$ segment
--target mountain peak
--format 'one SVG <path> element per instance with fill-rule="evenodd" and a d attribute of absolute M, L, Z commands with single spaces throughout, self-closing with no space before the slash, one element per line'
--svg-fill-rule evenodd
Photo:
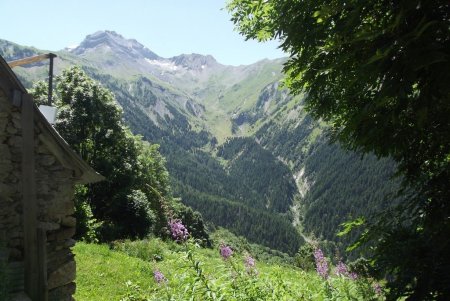
<path fill-rule="evenodd" d="M 170 58 L 170 62 L 171 61 L 176 65 L 184 67 L 193 70 L 201 70 L 208 67 L 214 67 L 218 65 L 220 65 L 219 64 L 212 55 L 204 55 L 192 53 L 193 54 L 184 54 Z"/>
<path fill-rule="evenodd" d="M 160 57 L 151 51 L 134 39 L 127 39 L 122 36 L 114 31 L 104 30 L 106 31 L 98 31 L 94 33 L 89 35 L 83 40 L 79 46 L 75 48 L 70 50 L 73 54 L 81 55 L 91 51 L 96 50 L 103 48 L 105 52 L 106 51 L 116 52 L 117 54 L 130 56 L 136 59 L 138 58 L 157 59 Z"/>

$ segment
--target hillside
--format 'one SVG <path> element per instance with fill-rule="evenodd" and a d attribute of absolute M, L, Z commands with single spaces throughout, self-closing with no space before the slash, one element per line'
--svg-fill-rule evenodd
<path fill-rule="evenodd" d="M 118 242 L 113 246 L 78 243 L 74 248 L 77 259 L 77 290 L 74 298 L 81 301 L 114 300 L 130 301 L 147 300 L 272 300 L 322 300 L 329 298 L 344 300 L 383 300 L 381 287 L 371 279 L 367 279 L 359 275 L 355 278 L 350 278 L 346 269 L 329 266 L 330 276 L 326 282 L 313 270 L 306 271 L 290 265 L 264 261 L 245 251 L 233 248 L 228 249 L 232 253 L 220 253 L 220 248 L 208 249 L 195 248 L 189 241 L 186 245 L 154 239 L 134 242 Z"/>
<path fill-rule="evenodd" d="M 385 197 L 396 189 L 396 183 L 389 180 L 395 168 L 388 160 L 380 161 L 370 154 L 362 158 L 357 154 L 348 152 L 328 140 L 326 124 L 312 119 L 303 109 L 301 97 L 292 98 L 286 90 L 280 87 L 283 60 L 264 60 L 248 66 L 224 66 L 210 56 L 187 54 L 165 59 L 134 40 L 126 39 L 115 32 L 105 31 L 89 35 L 76 49 L 57 51 L 56 73 L 70 65 L 79 65 L 91 76 L 113 92 L 124 112 L 125 120 L 135 134 L 140 134 L 147 140 L 160 144 L 171 177 L 173 193 L 185 203 L 200 211 L 207 220 L 256 242 L 293 254 L 303 242 L 298 230 L 307 236 L 337 242 L 336 233 L 340 224 L 350 218 L 371 214 L 392 202 Z M 8 60 L 29 56 L 43 51 L 0 40 L 0 54 Z M 46 66 L 41 64 L 14 69 L 28 87 L 36 80 L 45 78 Z M 348 243 L 351 238 L 346 238 L 340 243 Z"/>

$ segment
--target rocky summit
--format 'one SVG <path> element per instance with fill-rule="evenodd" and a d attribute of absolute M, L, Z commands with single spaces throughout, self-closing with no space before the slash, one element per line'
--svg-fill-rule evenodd
<path fill-rule="evenodd" d="M 114 52 L 135 59 L 145 58 L 148 59 L 159 59 L 159 56 L 154 53 L 135 40 L 133 39 L 127 39 L 113 31 L 99 31 L 90 35 L 89 35 L 81 42 L 79 46 L 70 50 L 74 54 L 82 56 L 89 52 Z"/>

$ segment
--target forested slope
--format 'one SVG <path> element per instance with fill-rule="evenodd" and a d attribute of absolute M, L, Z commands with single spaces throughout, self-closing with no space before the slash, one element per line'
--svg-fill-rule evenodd
<path fill-rule="evenodd" d="M 174 195 L 203 214 L 205 219 L 217 225 L 227 227 L 235 233 L 246 236 L 249 240 L 292 253 L 303 243 L 293 224 L 307 236 L 338 242 L 336 234 L 341 223 L 351 218 L 370 214 L 388 205 L 391 200 L 384 197 L 396 188 L 396 184 L 389 179 L 395 167 L 388 160 L 380 161 L 369 154 L 361 159 L 360 155 L 342 150 L 337 144 L 330 144 L 326 132 L 326 124 L 315 121 L 304 112 L 302 97 L 292 98 L 286 89 L 280 87 L 282 60 L 256 62 L 252 65 L 235 67 L 221 65 L 210 56 L 186 55 L 168 59 L 153 55 L 134 43 L 132 57 L 122 50 L 122 36 L 106 31 L 101 39 L 88 39 L 81 50 L 57 52 L 57 73 L 65 67 L 76 64 L 114 93 L 117 101 L 123 110 L 125 122 L 129 125 L 134 134 L 142 135 L 144 139 L 159 144 L 161 153 L 165 156 Z M 28 56 L 43 51 L 0 40 L 0 53 L 10 59 Z M 36 79 L 44 79 L 47 66 L 42 63 L 15 70 L 29 88 Z M 343 242 L 347 243 L 351 238 L 345 238 Z M 102 50 L 103 56 L 95 55 Z"/>

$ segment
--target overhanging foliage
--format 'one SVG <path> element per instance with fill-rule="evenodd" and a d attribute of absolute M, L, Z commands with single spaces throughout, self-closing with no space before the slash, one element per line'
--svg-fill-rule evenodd
<path fill-rule="evenodd" d="M 338 0 L 333 1 L 235 0 L 227 5 L 238 30 L 248 39 L 266 40 L 280 39 L 282 49 L 291 55 L 285 66 L 286 84 L 294 94 L 306 93 L 306 107 L 317 118 L 322 118 L 333 126 L 334 136 L 350 149 L 392 157 L 398 162 L 399 172 L 404 178 L 404 192 L 414 189 L 415 193 L 406 195 L 400 208 L 382 217 L 369 227 L 372 231 L 364 238 L 378 242 L 374 257 L 378 266 L 391 275 L 391 298 L 406 295 L 415 300 L 450 298 L 449 278 L 447 271 L 450 266 L 450 247 L 447 238 L 450 234 L 450 112 L 450 3 L 444 0 L 432 1 L 409 0 L 391 1 L 380 0 L 360 1 Z"/>

